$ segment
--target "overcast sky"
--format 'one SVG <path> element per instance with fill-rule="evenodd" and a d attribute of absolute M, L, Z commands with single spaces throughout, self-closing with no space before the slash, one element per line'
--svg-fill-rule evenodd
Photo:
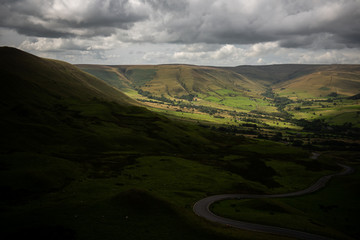
<path fill-rule="evenodd" d="M 74 63 L 125 64 L 143 64 L 184 63 L 201 65 L 232 66 L 248 64 L 309 63 L 337 63 L 360 64 L 360 0 L 207 0 L 57 0 L 0 0 L 0 45 L 13 46 L 40 56 L 59 59 Z"/>

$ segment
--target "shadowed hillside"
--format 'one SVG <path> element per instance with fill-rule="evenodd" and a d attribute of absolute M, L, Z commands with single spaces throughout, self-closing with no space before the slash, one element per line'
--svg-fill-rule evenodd
<path fill-rule="evenodd" d="M 137 103 L 119 91 L 92 76 L 80 71 L 72 65 L 61 61 L 40 58 L 23 52 L 16 49 L 5 47 L 0 48 L 1 57 L 2 87 L 7 90 L 1 97 L 1 101 L 9 100 L 9 97 L 17 95 L 22 98 L 13 98 L 14 101 L 22 101 L 24 100 L 32 102 L 45 100 L 41 96 L 59 100 L 59 99 L 70 98 L 81 100 L 90 100 L 94 98 L 100 98 L 107 101 L 112 101 L 124 106 Z M 32 98 L 35 91 L 38 97 L 38 99 Z M 51 102 L 46 101 L 49 105 Z"/>
<path fill-rule="evenodd" d="M 227 120 L 214 111 L 215 107 L 228 108 L 226 114 L 246 118 L 251 115 L 239 115 L 228 106 L 241 107 L 245 103 L 247 110 L 268 106 L 269 100 L 260 95 L 256 98 L 258 84 L 237 73 L 212 68 L 174 65 L 152 66 L 101 66 L 85 65 L 93 73 L 102 77 L 103 81 L 70 64 L 54 60 L 40 58 L 16 49 L 0 47 L 0 70 L 2 91 L 0 103 L 2 133 L 0 155 L 0 218 L 2 235 L 7 239 L 31 238 L 38 239 L 192 239 L 197 240 L 222 239 L 279 239 L 263 234 L 218 227 L 201 219 L 192 212 L 192 205 L 198 200 L 210 195 L 226 193 L 275 193 L 299 190 L 311 184 L 319 177 L 337 170 L 334 160 L 327 158 L 311 159 L 309 150 L 261 139 L 249 139 L 239 134 L 239 128 L 208 125 L 199 122 L 168 118 L 161 114 L 152 112 L 139 103 L 120 92 L 118 88 L 128 90 L 127 94 L 147 97 L 149 102 L 173 104 L 184 109 L 190 107 L 215 114 L 214 119 Z M 283 140 L 279 131 L 275 138 Z M 257 129 L 251 123 L 248 128 Z M 330 235 L 326 228 L 322 233 Z M 184 114 L 180 108 L 176 113 Z"/>
<path fill-rule="evenodd" d="M 160 115 L 148 111 L 113 87 L 67 63 L 54 60 L 40 58 L 13 48 L 3 47 L 0 51 L 0 68 L 2 91 L 0 98 L 1 123 L 2 129 L 0 160 L 0 203 L 2 213 L 0 217 L 2 235 L 9 239 L 15 239 L 27 237 L 39 239 L 132 239 L 146 236 L 150 239 L 168 238 L 176 232 L 178 236 L 186 236 L 190 239 L 220 239 L 217 235 L 211 235 L 203 229 L 195 229 L 183 219 L 170 203 L 158 198 L 167 198 L 160 194 L 151 193 L 152 189 L 162 189 L 163 183 L 176 180 L 171 176 L 161 175 L 177 170 L 183 175 L 190 170 L 196 172 L 188 179 L 184 178 L 181 184 L 188 188 L 193 184 L 197 169 L 202 169 L 205 165 L 180 158 L 183 156 L 204 155 L 211 156 L 211 152 L 224 147 L 223 142 L 216 143 L 216 139 L 223 136 L 225 141 L 238 145 L 244 139 L 213 133 L 208 130 L 184 123 L 174 122 Z M 150 162 L 150 166 L 143 165 L 141 159 L 147 160 L 153 156 L 154 160 Z M 130 216 L 131 226 L 125 220 L 125 216 Z M 146 231 L 136 233 L 140 227 Z M 177 188 L 172 188 L 165 193 L 170 193 Z M 147 183 L 142 182 L 143 177 L 148 179 Z M 174 160 L 179 163 L 168 164 Z M 152 173 L 142 172 L 150 169 Z M 203 157 L 196 157 L 200 162 Z M 215 173 L 209 170 L 205 173 Z"/>

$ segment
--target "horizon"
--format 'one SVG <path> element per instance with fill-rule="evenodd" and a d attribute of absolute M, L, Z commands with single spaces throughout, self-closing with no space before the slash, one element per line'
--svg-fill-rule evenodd
<path fill-rule="evenodd" d="M 141 0 L 72 1 L 68 0 L 21 0 L 17 1 L 5 0 L 0 3 L 0 11 L 3 17 L 0 21 L 0 44 L 15 47 L 42 57 L 62 60 L 73 64 L 130 65 L 189 64 L 188 65 L 230 67 L 246 65 L 259 66 L 282 64 L 360 64 L 360 27 L 356 23 L 360 21 L 360 0 L 344 1 L 337 0 L 325 1 L 270 1 L 258 0 L 249 2 L 240 0 L 231 0 L 197 1 L 185 0 L 170 2 L 158 0 L 147 1 Z"/>
<path fill-rule="evenodd" d="M 299 65 L 318 66 L 322 66 L 343 65 L 360 65 L 360 63 L 350 64 L 352 63 L 331 63 L 327 64 L 321 63 L 286 63 L 264 64 L 252 64 L 254 65 L 248 64 L 236 65 L 232 66 L 202 65 L 198 64 L 180 63 L 166 63 L 150 64 L 152 63 L 146 64 L 117 64 L 87 63 L 73 63 L 69 62 L 71 64 L 76 66 L 79 65 L 84 65 L 105 66 L 161 66 L 172 65 L 176 66 L 177 65 L 181 65 L 199 67 L 204 67 L 225 68 L 247 67 L 259 67 L 289 65 Z M 16 47 L 10 46 L 0 46 L 0 48 L 6 47 L 16 49 L 33 55 L 39 57 L 47 59 L 51 59 L 68 62 L 66 60 L 59 59 L 53 58 L 42 57 L 42 56 L 32 52 L 23 50 Z"/>

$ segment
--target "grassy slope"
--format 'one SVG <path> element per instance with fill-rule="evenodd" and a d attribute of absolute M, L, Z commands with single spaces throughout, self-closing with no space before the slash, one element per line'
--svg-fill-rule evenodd
<path fill-rule="evenodd" d="M 157 66 L 122 66 L 121 68 L 125 69 L 127 75 L 133 82 L 144 78 L 143 82 L 136 85 L 144 90 L 160 95 L 171 96 L 169 97 L 179 96 L 191 93 L 198 94 L 204 94 L 208 96 L 220 89 L 227 89 L 244 93 L 244 91 L 253 92 L 253 94 L 248 93 L 249 96 L 257 96 L 265 90 L 264 85 L 273 86 L 276 92 L 282 96 L 297 97 L 301 98 L 325 96 L 332 92 L 336 92 L 341 95 L 350 96 L 357 94 L 359 90 L 359 65 L 280 65 L 258 66 L 241 66 L 230 68 L 221 68 L 205 67 L 182 65 L 159 65 Z M 80 68 L 90 72 L 96 69 L 110 72 L 117 67 L 108 66 L 105 68 L 101 66 L 80 66 Z M 132 74 L 137 71 L 144 72 L 150 71 L 150 75 L 138 74 Z M 100 74 L 102 71 L 98 71 L 98 77 L 109 80 L 111 79 Z M 125 80 L 119 77 L 120 82 Z M 114 81 L 114 77 L 110 80 Z"/>
<path fill-rule="evenodd" d="M 360 69 L 358 65 L 332 65 L 320 67 L 314 72 L 291 80 L 286 82 L 281 83 L 275 86 L 275 91 L 282 96 L 286 96 L 292 98 L 296 98 L 300 99 L 307 98 L 315 98 L 324 97 L 328 95 L 333 92 L 335 92 L 340 95 L 347 96 L 352 96 L 359 93 L 360 87 Z"/>
<path fill-rule="evenodd" d="M 236 72 L 241 74 L 252 80 L 261 82 L 266 85 L 270 86 L 276 83 L 283 82 L 294 78 L 312 73 L 322 65 L 315 65 L 293 64 L 282 64 L 280 65 L 276 65 L 254 66 L 246 66 L 228 67 L 224 68 L 224 69 Z"/>
<path fill-rule="evenodd" d="M 112 71 L 109 68 L 115 69 L 120 68 L 123 70 L 125 75 L 133 82 L 134 86 L 141 88 L 142 90 L 151 92 L 159 96 L 163 95 L 171 97 L 186 95 L 191 93 L 196 94 L 201 93 L 206 94 L 221 89 L 227 88 L 240 91 L 247 90 L 260 91 L 264 88 L 262 86 L 236 73 L 215 68 L 184 65 L 162 65 L 150 66 L 108 66 L 107 71 Z M 79 67 L 87 71 L 91 71 L 91 67 L 79 65 Z M 92 66 L 93 68 L 97 68 L 97 66 Z"/>
<path fill-rule="evenodd" d="M 330 182 L 326 188 L 318 192 L 300 197 L 279 199 L 234 200 L 225 201 L 216 203 L 212 206 L 212 210 L 220 215 L 236 219 L 248 221 L 259 222 L 266 224 L 296 229 L 304 231 L 308 231 L 340 239 L 355 239 L 359 234 L 359 225 L 357 219 L 359 212 L 359 208 L 357 203 L 359 196 L 359 168 L 357 164 L 357 169 L 355 173 L 351 175 L 338 177 Z"/>
<path fill-rule="evenodd" d="M 211 134 L 184 124 L 175 123 L 139 107 L 133 105 L 133 101 L 110 86 L 66 63 L 38 58 L 15 49 L 1 48 L 1 69 L 3 93 L 1 97 L 2 125 L 7 127 L 2 133 L 0 163 L 1 215 L 0 219 L 2 232 L 10 238 L 29 236 L 41 239 L 111 239 L 118 238 L 127 239 L 140 238 L 147 236 L 151 239 L 170 239 L 174 235 L 197 239 L 218 238 L 210 235 L 205 231 L 194 229 L 167 203 L 150 193 L 150 189 L 145 188 L 145 192 L 130 189 L 138 189 L 143 185 L 121 173 L 127 165 L 134 165 L 142 155 L 164 154 L 169 155 L 192 152 L 200 153 L 216 147 L 207 139 Z M 130 225 L 123 219 L 130 215 Z M 161 181 L 169 181 L 164 176 Z M 132 198 L 140 202 L 133 203 Z M 137 231 L 144 227 L 144 232 Z M 151 188 L 158 187 L 154 183 Z"/>
<path fill-rule="evenodd" d="M 228 192 L 281 192 L 292 187 L 295 181 L 298 188 L 304 187 L 311 179 L 321 175 L 322 171 L 308 173 L 302 166 L 308 160 L 308 151 L 264 141 L 252 141 L 239 137 L 217 133 L 186 123 L 173 121 L 138 106 L 133 106 L 133 101 L 110 86 L 66 63 L 38 58 L 14 49 L 1 48 L 1 69 L 3 92 L 1 96 L 2 125 L 7 127 L 2 132 L 0 161 L 1 221 L 4 234 L 17 237 L 35 236 L 39 239 L 59 238 L 74 239 L 139 239 L 145 235 L 149 239 L 173 239 L 177 237 L 192 239 L 222 239 L 230 237 L 245 239 L 265 239 L 264 235 L 218 227 L 194 217 L 190 206 L 200 198 L 209 194 Z M 285 164 L 278 163 L 292 158 L 291 169 L 304 177 L 300 179 L 287 173 Z M 124 76 L 127 72 L 119 66 L 116 73 Z M 134 74 L 149 75 L 141 71 Z"/>

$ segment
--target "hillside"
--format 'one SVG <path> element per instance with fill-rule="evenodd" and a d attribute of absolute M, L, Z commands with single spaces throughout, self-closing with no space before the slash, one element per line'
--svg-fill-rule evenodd
<path fill-rule="evenodd" d="M 295 96 L 292 92 L 300 92 L 305 93 L 298 98 L 320 97 L 324 97 L 333 92 L 346 96 L 356 95 L 360 90 L 360 65 L 318 65 L 284 64 L 282 65 L 254 66 L 243 66 L 218 68 L 214 67 L 204 67 L 188 65 L 126 66 L 79 65 L 80 68 L 106 81 L 110 84 L 121 89 L 134 89 L 148 92 L 155 96 L 162 96 L 173 99 L 180 99 L 191 94 L 205 100 L 213 100 L 210 98 L 217 98 L 224 101 L 224 96 L 220 92 L 224 90 L 233 91 L 237 96 L 260 98 L 267 88 L 273 88 L 275 92 L 282 96 Z M 308 95 L 304 94 L 308 91 Z"/>
<path fill-rule="evenodd" d="M 272 86 L 272 85 L 280 82 L 284 82 L 297 77 L 302 76 L 313 73 L 320 67 L 323 65 L 317 65 L 295 64 L 280 64 L 278 65 L 250 66 L 244 65 L 246 66 L 227 67 L 223 68 L 223 69 L 235 72 L 241 74 L 254 81 L 259 82 L 268 86 Z"/>
<path fill-rule="evenodd" d="M 202 229 L 195 229 L 179 215 L 174 197 L 194 185 L 195 177 L 201 174 L 208 178 L 210 173 L 227 181 L 234 181 L 209 164 L 200 163 L 211 158 L 212 153 L 222 154 L 225 141 L 236 145 L 246 140 L 212 132 L 206 129 L 183 123 L 171 121 L 163 116 L 148 111 L 113 87 L 67 63 L 54 60 L 40 58 L 13 48 L 3 47 L 0 51 L 1 96 L 0 103 L 2 131 L 0 157 L 0 204 L 2 213 L 0 217 L 2 235 L 9 240 L 27 237 L 39 239 L 124 239 L 142 238 L 143 233 L 136 234 L 137 230 L 145 225 L 150 238 L 155 239 L 162 235 L 169 236 L 177 232 L 179 236 L 187 236 L 191 239 L 221 239 L 217 235 L 210 234 Z M 127 215 L 136 220 L 130 227 L 124 220 Z M 164 182 L 177 182 L 178 187 L 164 187 Z M 193 190 L 196 196 L 204 190 Z M 177 174 L 173 176 L 167 174 L 176 170 Z M 185 160 L 185 156 L 189 156 L 195 160 Z M 223 142 L 216 141 L 217 138 L 223 138 Z M 152 209 L 142 211 L 144 206 Z M 190 189 L 189 195 L 183 194 L 194 197 Z M 166 226 L 165 232 L 161 226 Z"/>
<path fill-rule="evenodd" d="M 237 73 L 212 67 L 203 67 L 188 65 L 163 65 L 131 66 L 108 66 L 86 65 L 77 65 L 82 69 L 114 84 L 121 82 L 118 87 L 131 87 L 150 92 L 158 96 L 162 95 L 166 97 L 179 98 L 185 95 L 194 94 L 192 95 L 202 94 L 209 96 L 218 90 L 223 89 L 229 89 L 243 93 L 251 91 L 260 92 L 264 89 L 262 85 L 260 85 Z M 118 77 L 118 81 L 114 80 Z"/>
<path fill-rule="evenodd" d="M 15 49 L 1 48 L 1 61 L 2 85 L 3 93 L 0 97 L 3 124 L 8 125 L 1 142 L 5 149 L 30 149 L 45 145 L 42 151 L 68 152 L 72 148 L 80 148 L 74 151 L 85 149 L 92 151 L 104 151 L 108 148 L 120 150 L 142 151 L 184 151 L 203 144 L 204 149 L 209 141 L 202 137 L 200 132 L 194 133 L 192 129 L 171 121 L 140 106 L 140 104 L 125 95 L 115 88 L 67 63 L 37 57 Z M 64 141 L 63 150 L 57 145 Z M 78 141 L 85 141 L 83 145 L 77 144 Z M 49 135 L 57 136 L 51 139 Z M 23 136 L 19 140 L 18 136 Z"/>
<path fill-rule="evenodd" d="M 325 97 L 332 93 L 336 93 L 337 95 L 348 96 L 352 96 L 358 94 L 360 91 L 360 66 L 356 65 L 330 65 L 328 66 L 323 66 L 319 67 L 312 73 L 290 79 L 289 81 L 282 82 L 274 86 L 276 92 L 283 96 L 300 99 L 311 98 L 318 98 Z"/>
<path fill-rule="evenodd" d="M 137 103 L 119 91 L 101 81 L 93 76 L 80 71 L 75 67 L 67 63 L 55 60 L 44 59 L 20 51 L 16 49 L 5 47 L 0 48 L 1 57 L 0 61 L 2 76 L 2 88 L 8 90 L 1 97 L 2 102 L 17 94 L 22 98 L 20 99 L 11 99 L 15 101 L 31 101 L 29 102 L 42 100 L 42 95 L 55 99 L 70 98 L 81 100 L 90 100 L 94 98 L 100 98 L 107 101 L 113 101 L 121 105 L 126 106 Z M 36 99 L 33 98 L 34 91 L 41 95 Z M 46 102 L 51 105 L 51 100 Z"/>
<path fill-rule="evenodd" d="M 183 239 L 205 240 L 214 239 L 277 239 L 277 237 L 264 234 L 219 227 L 201 219 L 192 212 L 192 205 L 198 200 L 210 195 L 226 193 L 276 193 L 294 191 L 305 188 L 320 177 L 338 170 L 332 155 L 325 154 L 317 159 L 311 159 L 311 149 L 294 147 L 285 142 L 278 143 L 262 139 L 249 139 L 240 134 L 243 129 L 259 129 L 253 122 L 248 122 L 250 126 L 213 124 L 189 120 L 183 116 L 191 109 L 213 111 L 216 107 L 229 109 L 214 113 L 212 119 L 223 121 L 232 121 L 220 115 L 251 118 L 231 110 L 238 104 L 234 99 L 260 106 L 260 98 L 241 95 L 255 93 L 238 88 L 234 90 L 220 87 L 236 85 L 228 80 L 236 78 L 244 84 L 255 85 L 236 73 L 231 73 L 211 68 L 194 69 L 194 66 L 141 66 L 140 70 L 133 66 L 96 66 L 95 70 L 106 80 L 122 79 L 128 96 L 135 96 L 146 104 L 155 104 L 167 107 L 179 107 L 179 118 L 165 118 L 164 112 L 154 113 L 108 84 L 70 64 L 54 60 L 40 58 L 13 48 L 0 48 L 0 68 L 2 91 L 0 102 L 2 132 L 0 158 L 0 218 L 2 235 L 7 239 L 33 238 L 42 239 Z M 326 220 L 319 222 L 304 221 L 305 229 L 315 229 L 320 223 L 329 227 L 320 230 L 320 234 L 343 238 L 352 224 L 340 228 L 329 225 Z M 166 96 L 151 95 L 145 90 L 135 89 L 141 86 L 161 90 L 159 77 L 168 79 L 174 85 Z M 199 85 L 199 95 L 186 99 L 180 98 L 175 101 L 175 94 L 194 90 L 196 77 L 203 78 L 204 85 Z M 292 132 L 282 135 L 276 128 L 278 141 L 295 136 Z M 341 152 L 335 159 L 339 161 L 355 154 Z M 187 81 L 183 86 L 173 79 L 177 75 Z M 336 216 L 348 217 L 346 209 Z M 200 102 L 213 104 L 208 106 L 196 105 Z M 312 137 L 307 131 L 306 139 Z M 210 89 L 207 93 L 205 87 Z"/>
<path fill-rule="evenodd" d="M 214 121 L 207 115 L 214 115 L 219 120 L 227 118 L 236 112 L 247 113 L 251 111 L 260 111 L 270 113 L 277 112 L 276 107 L 270 105 L 270 102 L 261 95 L 267 90 L 265 86 L 235 72 L 213 67 L 203 67 L 188 65 L 164 65 L 132 66 L 110 66 L 88 65 L 78 65 L 81 69 L 98 77 L 117 88 L 122 90 L 129 96 L 156 110 L 165 111 L 171 115 L 182 113 L 191 114 L 190 119 L 201 120 L 205 118 L 211 122 Z"/>

